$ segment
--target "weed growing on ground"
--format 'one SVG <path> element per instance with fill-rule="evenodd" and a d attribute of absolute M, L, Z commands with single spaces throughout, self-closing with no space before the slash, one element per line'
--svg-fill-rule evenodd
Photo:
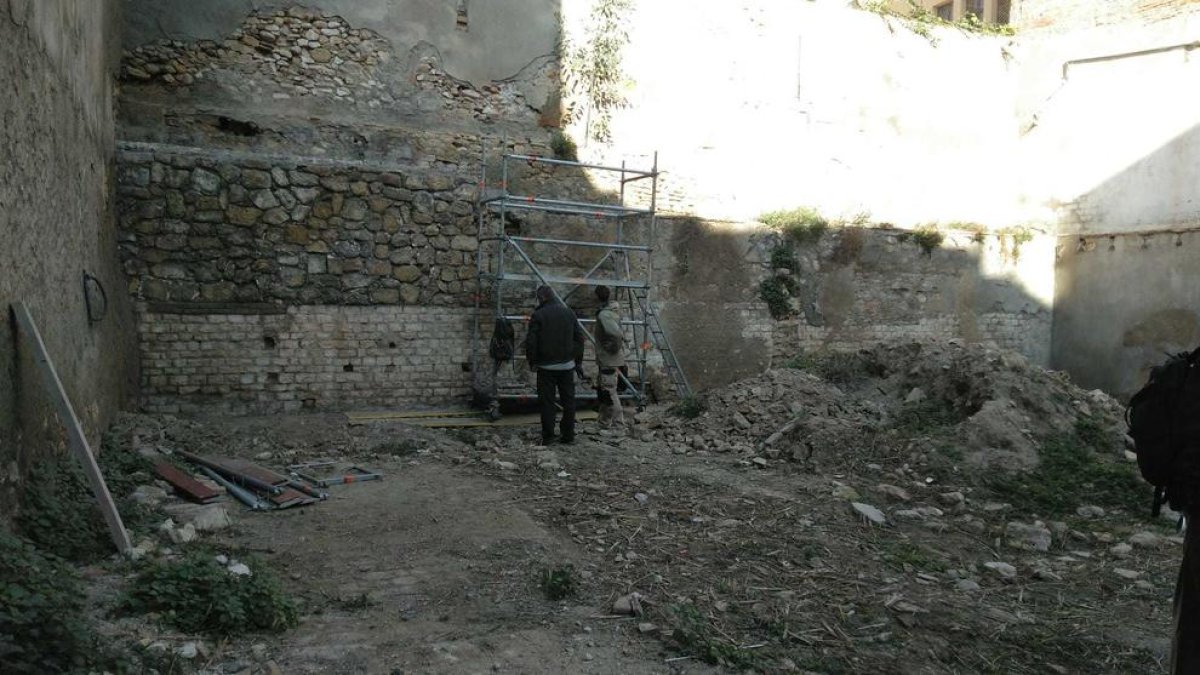
<path fill-rule="evenodd" d="M 216 561 L 210 550 L 194 549 L 178 561 L 156 561 L 140 572 L 121 604 L 126 610 L 139 613 L 159 612 L 163 621 L 185 632 L 204 632 L 223 636 L 255 631 L 280 631 L 297 625 L 298 616 L 295 604 L 283 591 L 277 578 L 263 565 L 252 559 L 244 560 L 251 571 L 251 575 L 237 575 Z"/>
<path fill-rule="evenodd" d="M 898 541 L 884 546 L 883 557 L 887 563 L 900 570 L 904 570 L 906 566 L 925 572 L 941 572 L 947 569 L 946 563 L 933 551 L 912 542 Z"/>
<path fill-rule="evenodd" d="M 576 585 L 573 566 L 567 565 L 562 567 L 543 569 L 541 576 L 541 587 L 547 599 L 553 601 L 557 601 L 573 596 L 576 592 Z"/>
<path fill-rule="evenodd" d="M 97 506 L 91 489 L 77 461 L 72 456 L 60 455 L 36 464 L 22 490 L 22 507 L 17 520 L 18 529 L 39 547 L 65 559 L 82 562 L 92 562 L 114 552 L 107 526 Z M 98 456 L 98 463 L 127 529 L 136 532 L 147 531 L 153 519 L 152 510 L 128 498 L 138 484 L 151 482 L 150 463 L 132 450 L 107 446 Z"/>
<path fill-rule="evenodd" d="M 84 597 L 83 587 L 74 569 L 55 556 L 40 551 L 29 541 L 0 531 L 0 659 L 6 672 L 26 672 L 30 673 L 74 671 L 87 664 L 94 637 L 83 615 Z"/>
<path fill-rule="evenodd" d="M 684 398 L 670 408 L 670 412 L 675 415 L 687 419 L 694 419 L 698 417 L 707 410 L 707 403 L 703 398 L 695 395 L 691 395 Z"/>
<path fill-rule="evenodd" d="M 1135 512 L 1149 505 L 1149 491 L 1131 464 L 1116 461 L 1107 445 L 1110 441 L 1095 418 L 1081 418 L 1072 432 L 1048 439 L 1040 446 L 1038 466 L 1030 472 L 995 476 L 986 485 L 1000 497 L 1011 503 L 1015 509 L 1044 516 L 1067 515 L 1084 503 L 1128 509 Z"/>
<path fill-rule="evenodd" d="M 831 383 L 842 385 L 854 383 L 870 376 L 880 376 L 884 374 L 881 365 L 870 362 L 857 353 L 851 352 L 831 351 L 827 352 L 803 352 L 784 363 L 784 367 L 799 369 L 812 373 Z"/>
<path fill-rule="evenodd" d="M 677 604 L 669 608 L 668 619 L 672 624 L 671 639 L 679 649 L 707 663 L 732 668 L 743 669 L 754 668 L 758 662 L 757 656 L 753 651 L 744 649 L 720 635 L 711 622 L 694 604 Z"/>

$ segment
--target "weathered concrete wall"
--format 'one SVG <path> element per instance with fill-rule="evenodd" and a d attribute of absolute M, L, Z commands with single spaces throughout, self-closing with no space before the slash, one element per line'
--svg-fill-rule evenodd
<path fill-rule="evenodd" d="M 18 338 L 8 317 L 11 303 L 24 301 L 40 328 L 52 358 L 88 434 L 93 440 L 132 392 L 136 365 L 130 305 L 116 259 L 115 227 L 110 196 L 113 167 L 113 83 L 118 45 L 115 1 L 0 0 L 0 141 L 0 305 L 6 316 L 0 335 L 0 522 L 12 515 L 17 480 L 42 454 L 66 444 L 24 337 Z M 100 321 L 90 324 L 85 306 L 83 273 L 94 274 L 108 294 L 108 309 Z"/>
<path fill-rule="evenodd" d="M 1082 386 L 1099 388 L 1124 397 L 1141 387 L 1151 366 L 1161 363 L 1167 354 L 1195 348 L 1200 342 L 1200 286 L 1196 282 L 1195 266 L 1200 243 L 1200 233 L 1193 231 L 1181 233 L 1140 233 L 1101 237 L 1065 236 L 1060 241 L 1054 333 L 1054 363 L 1071 373 Z"/>

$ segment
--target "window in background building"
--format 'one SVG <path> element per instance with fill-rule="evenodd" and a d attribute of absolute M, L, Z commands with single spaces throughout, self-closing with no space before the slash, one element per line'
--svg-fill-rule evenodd
<path fill-rule="evenodd" d="M 934 11 L 937 17 L 946 21 L 953 21 L 953 1 L 934 6 Z"/>
<path fill-rule="evenodd" d="M 964 14 L 973 14 L 978 18 L 982 20 L 984 17 L 984 0 L 966 0 Z"/>
<path fill-rule="evenodd" d="M 1010 22 L 1011 4 L 1011 0 L 999 0 L 997 4 L 996 16 L 995 23 L 1000 24 L 1007 24 Z"/>

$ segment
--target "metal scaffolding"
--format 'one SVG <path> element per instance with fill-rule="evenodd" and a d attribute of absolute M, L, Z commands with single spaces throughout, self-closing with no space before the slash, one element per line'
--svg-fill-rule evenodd
<path fill-rule="evenodd" d="M 547 284 L 567 306 L 579 288 L 609 286 L 613 300 L 622 304 L 622 325 L 626 333 L 628 375 L 620 375 L 621 398 L 642 405 L 648 396 L 647 361 L 650 348 L 657 347 L 665 369 L 679 395 L 690 395 L 690 389 L 650 301 L 656 224 L 655 210 L 659 175 L 656 152 L 649 170 L 592 164 L 503 151 L 489 166 L 486 144 L 481 149 L 477 205 L 478 233 L 476 309 L 473 330 L 471 366 L 476 377 L 490 367 L 494 402 L 536 400 L 536 392 L 524 366 L 523 342 L 536 287 Z M 617 180 L 616 203 L 604 203 L 539 194 L 537 175 L 545 176 L 574 171 L 573 178 L 588 185 L 586 171 L 597 177 L 602 185 L 606 176 Z M 509 374 L 490 360 L 484 327 L 493 325 L 498 317 L 507 320 L 515 329 L 516 355 Z M 649 180 L 648 204 L 633 207 L 627 185 Z M 579 317 L 575 318 L 586 333 L 590 351 L 595 348 L 591 327 L 596 319 Z M 581 382 L 577 386 L 577 399 L 595 400 L 597 392 Z M 521 231 L 533 219 L 547 233 L 535 237 Z M 555 180 L 548 190 L 561 191 L 569 181 Z M 598 256 L 590 267 L 578 257 L 592 254 Z M 575 235 L 571 238 L 546 235 L 562 232 Z"/>

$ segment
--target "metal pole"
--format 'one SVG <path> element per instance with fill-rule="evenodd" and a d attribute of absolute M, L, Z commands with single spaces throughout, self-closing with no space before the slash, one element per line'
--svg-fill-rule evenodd
<path fill-rule="evenodd" d="M 595 264 L 582 278 L 585 279 L 589 279 L 594 273 L 598 271 L 603 264 L 609 259 L 613 252 L 610 250 L 602 257 L 600 261 Z M 561 298 L 564 300 L 574 294 L 580 286 L 576 285 Z"/>
<path fill-rule="evenodd" d="M 480 140 L 480 176 L 476 200 L 477 218 L 477 238 L 479 242 L 477 250 L 477 270 L 474 303 L 475 309 L 472 327 L 471 355 L 472 387 L 479 371 L 479 359 L 481 335 L 480 324 L 480 315 L 482 307 L 482 297 L 484 262 L 485 255 L 484 244 L 485 211 L 482 200 L 486 185 L 486 141 L 481 133 Z"/>
<path fill-rule="evenodd" d="M 198 468 L 212 479 L 222 485 L 229 493 L 248 507 L 253 510 L 268 510 L 268 507 L 260 500 L 250 492 L 234 484 L 207 466 L 199 465 Z"/>
<path fill-rule="evenodd" d="M 590 242 L 544 238 L 525 237 L 517 236 L 508 238 L 514 241 L 533 243 L 540 243 L 556 245 L 596 248 L 602 248 L 616 250 L 648 251 L 650 247 L 638 245 L 624 245 L 601 242 Z"/>
<path fill-rule="evenodd" d="M 563 160 L 524 154 L 512 153 L 505 156 L 515 159 L 532 162 L 568 166 L 579 168 L 592 169 L 610 171 L 620 171 L 626 173 L 637 175 L 651 175 L 649 171 L 627 169 L 623 167 L 618 167 L 586 163 L 567 160 Z"/>
<path fill-rule="evenodd" d="M 518 246 L 514 246 L 514 249 L 530 269 L 535 277 L 539 279 L 541 284 L 549 287 L 555 298 L 559 301 L 566 305 L 565 301 L 549 283 L 534 262 Z M 577 316 L 575 318 L 576 323 L 583 332 L 587 340 L 592 343 L 593 348 L 597 348 L 596 340 L 592 334 L 586 328 Z M 618 370 L 618 376 L 631 390 L 638 391 L 628 379 Z M 641 397 L 639 393 L 639 402 L 641 401 Z"/>

